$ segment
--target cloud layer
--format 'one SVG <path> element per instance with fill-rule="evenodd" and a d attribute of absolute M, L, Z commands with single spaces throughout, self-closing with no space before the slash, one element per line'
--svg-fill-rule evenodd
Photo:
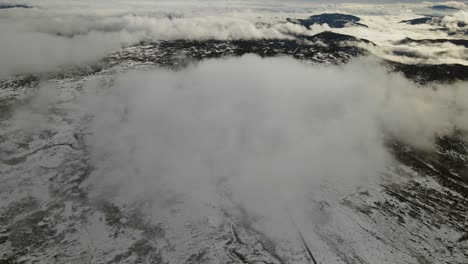
<path fill-rule="evenodd" d="M 286 17 L 305 18 L 311 15 L 326 12 L 336 12 L 349 13 L 360 16 L 369 28 L 358 28 L 332 29 L 339 33 L 349 34 L 370 40 L 380 46 L 371 51 L 379 56 L 408 63 L 455 63 L 466 64 L 467 54 L 465 48 L 446 44 L 417 47 L 422 58 L 398 57 L 391 52 L 395 49 L 411 52 L 415 47 L 407 46 L 395 46 L 393 42 L 409 37 L 416 39 L 425 38 L 448 38 L 447 33 L 433 30 L 435 26 L 431 25 L 415 26 L 397 23 L 402 20 L 417 17 L 428 8 L 428 3 L 387 4 L 359 4 L 339 3 L 331 4 L 315 2 L 292 1 L 283 3 L 251 1 L 216 2 L 210 1 L 131 1 L 100 1 L 96 2 L 78 1 L 57 2 L 53 1 L 35 1 L 30 3 L 34 8 L 0 10 L 0 34 L 5 37 L 0 38 L 0 76 L 23 73 L 56 71 L 65 67 L 86 65 L 97 61 L 110 53 L 117 51 L 123 46 L 130 45 L 143 40 L 155 41 L 163 39 L 183 39 L 206 40 L 291 38 L 297 34 L 312 35 L 331 29 L 327 26 L 314 26 L 311 30 L 286 22 Z M 466 11 L 461 10 L 456 13 L 449 13 L 443 20 L 443 25 L 455 32 L 461 31 L 459 22 L 466 22 Z"/>
<path fill-rule="evenodd" d="M 206 61 L 178 72 L 163 70 L 127 73 L 118 77 L 110 89 L 102 90 L 101 85 L 88 84 L 89 91 L 80 104 L 94 116 L 87 141 L 90 148 L 95 169 L 87 184 L 94 195 L 108 195 L 125 204 L 146 200 L 150 205 L 149 211 L 160 217 L 168 201 L 177 200 L 187 217 L 205 219 L 214 207 L 223 209 L 223 199 L 232 199 L 255 216 L 266 219 L 262 226 L 269 230 L 269 223 L 284 215 L 284 206 L 293 206 L 293 214 L 300 214 L 299 221 L 308 221 L 311 197 L 330 196 L 327 200 L 337 199 L 354 188 L 376 181 L 393 161 L 385 145 L 385 141 L 397 139 L 416 147 L 430 149 L 436 135 L 450 135 L 455 128 L 468 130 L 468 95 L 463 83 L 440 87 L 424 88 L 416 86 L 398 74 L 390 74 L 374 60 L 359 60 L 344 66 L 317 67 L 303 64 L 288 58 L 264 59 L 254 56 L 245 56 L 235 59 Z M 266 232 L 280 231 L 276 226 Z"/>

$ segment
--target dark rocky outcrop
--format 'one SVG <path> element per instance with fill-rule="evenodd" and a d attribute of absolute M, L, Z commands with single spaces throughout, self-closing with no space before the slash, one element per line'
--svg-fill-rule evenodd
<path fill-rule="evenodd" d="M 0 3 L 0 9 L 5 9 L 22 8 L 31 8 L 33 7 L 28 5 L 22 4 L 4 4 Z"/>
<path fill-rule="evenodd" d="M 320 41 L 328 45 L 342 45 L 346 43 L 352 42 L 356 42 L 356 43 L 360 42 L 375 45 L 375 44 L 366 39 L 363 39 L 359 38 L 349 35 L 337 33 L 329 31 L 325 31 L 312 36 L 301 36 L 299 37 L 311 41 Z"/>
<path fill-rule="evenodd" d="M 445 32 L 449 35 L 465 35 L 465 37 L 468 33 L 468 30 L 465 28 L 467 24 L 463 21 L 459 21 L 455 24 L 457 28 L 450 27 L 450 29 L 443 21 L 444 17 L 436 16 L 426 16 L 424 17 L 407 20 L 400 21 L 400 23 L 404 23 L 412 25 L 416 25 L 429 24 L 439 27 L 437 28 L 432 29 L 436 31 L 441 31 Z"/>
<path fill-rule="evenodd" d="M 413 25 L 428 24 L 434 19 L 439 19 L 436 17 L 428 16 L 426 17 L 417 18 L 413 19 L 400 21 L 400 23 L 404 23 Z"/>
<path fill-rule="evenodd" d="M 434 10 L 445 11 L 449 11 L 460 10 L 457 8 L 445 5 L 435 5 L 430 8 Z"/>
<path fill-rule="evenodd" d="M 431 64 L 406 64 L 395 62 L 388 61 L 389 65 L 391 66 L 394 71 L 402 72 L 406 77 L 418 83 L 423 84 L 436 81 L 437 82 L 451 82 L 459 80 L 466 81 L 468 80 L 468 66 L 459 64 L 439 64 L 435 65 Z"/>
<path fill-rule="evenodd" d="M 287 21 L 295 24 L 299 24 L 308 28 L 315 24 L 321 25 L 326 24 L 332 28 L 341 28 L 349 26 L 358 26 L 367 27 L 365 24 L 358 23 L 361 19 L 358 17 L 351 15 L 335 13 L 325 13 L 323 14 L 310 16 L 309 18 L 305 19 L 296 19 L 288 18 Z"/>
<path fill-rule="evenodd" d="M 164 41 L 153 43 L 143 43 L 130 50 L 117 53 L 110 58 L 111 61 L 131 60 L 142 62 L 151 62 L 159 65 L 171 67 L 180 67 L 191 61 L 198 61 L 204 59 L 234 56 L 240 56 L 246 54 L 254 54 L 264 57 L 271 57 L 284 55 L 293 57 L 300 60 L 304 60 L 316 63 L 324 63 L 333 64 L 346 62 L 353 57 L 369 54 L 364 48 L 356 47 L 356 43 L 371 43 L 367 40 L 356 38 L 352 36 L 330 32 L 323 32 L 313 36 L 296 36 L 296 39 L 247 40 L 232 40 L 228 41 L 216 40 L 195 41 L 189 40 L 178 40 Z M 183 56 L 173 56 L 173 54 L 183 54 Z"/>
<path fill-rule="evenodd" d="M 446 43 L 450 43 L 456 45 L 467 47 L 468 47 L 468 40 L 464 39 L 419 39 L 405 38 L 395 43 L 399 45 L 404 44 L 416 43 L 419 44 L 431 44 Z"/>

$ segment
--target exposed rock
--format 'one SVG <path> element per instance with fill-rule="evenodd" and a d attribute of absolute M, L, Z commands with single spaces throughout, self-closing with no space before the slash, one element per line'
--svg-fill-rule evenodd
<path fill-rule="evenodd" d="M 306 27 L 310 29 L 311 26 L 316 24 L 321 25 L 326 24 L 332 28 L 341 28 L 351 26 L 356 26 L 367 27 L 365 24 L 358 23 L 361 19 L 358 17 L 351 15 L 335 13 L 324 13 L 326 14 L 314 15 L 306 19 L 296 19 L 288 18 L 287 21 L 292 23 L 299 24 Z"/>
<path fill-rule="evenodd" d="M 419 39 L 405 38 L 395 43 L 398 44 L 409 44 L 413 43 L 418 44 L 431 44 L 450 43 L 456 45 L 467 47 L 468 47 L 468 40 L 462 39 Z"/>
<path fill-rule="evenodd" d="M 22 8 L 31 8 L 33 7 L 28 5 L 22 4 L 1 4 L 0 2 L 0 9 L 5 9 Z"/>
<path fill-rule="evenodd" d="M 413 25 L 428 24 L 429 24 L 433 21 L 436 21 L 441 18 L 436 17 L 428 16 L 426 17 L 424 17 L 407 20 L 400 21 L 400 23 L 405 23 Z"/>
<path fill-rule="evenodd" d="M 444 11 L 448 11 L 459 10 L 458 8 L 446 5 L 435 5 L 431 7 L 431 9 Z"/>
<path fill-rule="evenodd" d="M 468 80 L 468 66 L 459 64 L 441 64 L 437 65 L 429 64 L 405 64 L 396 62 L 392 62 L 388 61 L 389 65 L 391 66 L 393 70 L 402 72 L 406 77 L 417 82 L 421 84 L 426 84 L 433 81 L 442 82 L 451 82 L 459 80 L 465 81 Z"/>

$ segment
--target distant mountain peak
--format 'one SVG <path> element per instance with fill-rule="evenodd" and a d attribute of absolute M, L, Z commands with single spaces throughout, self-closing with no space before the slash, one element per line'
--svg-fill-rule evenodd
<path fill-rule="evenodd" d="M 431 9 L 438 10 L 459 10 L 458 8 L 446 5 L 435 5 L 431 7 Z"/>
<path fill-rule="evenodd" d="M 326 24 L 332 28 L 342 28 L 350 26 L 359 26 L 366 27 L 368 26 L 357 22 L 359 22 L 361 19 L 356 16 L 346 14 L 334 13 L 323 13 L 325 14 L 313 15 L 306 19 L 296 19 L 288 18 L 287 21 L 295 24 L 299 24 L 305 27 L 310 29 L 311 26 L 316 24 L 321 25 Z"/>
<path fill-rule="evenodd" d="M 31 8 L 33 7 L 25 4 L 12 4 L 0 3 L 0 9 L 5 9 L 22 8 Z"/>

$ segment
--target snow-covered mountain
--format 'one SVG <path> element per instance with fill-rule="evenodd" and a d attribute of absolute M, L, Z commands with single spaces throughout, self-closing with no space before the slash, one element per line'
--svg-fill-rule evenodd
<path fill-rule="evenodd" d="M 63 53 L 71 62 L 50 57 L 43 69 L 34 65 L 42 61 L 40 53 L 24 64 L 22 54 L 12 56 L 0 51 L 7 64 L 0 65 L 0 136 L 0 263 L 466 263 L 468 256 L 468 144 L 466 137 L 468 106 L 466 85 L 468 70 L 464 24 L 447 22 L 459 15 L 427 20 L 420 24 L 409 17 L 376 15 L 342 16 L 337 12 L 304 16 L 260 4 L 252 8 L 262 16 L 267 9 L 270 21 L 258 21 L 184 16 L 174 12 L 168 17 L 128 15 L 125 19 L 100 14 L 87 23 L 78 7 L 74 26 L 60 27 L 68 22 L 59 16 L 44 27 L 35 26 L 37 43 L 46 52 L 49 37 L 58 39 L 72 48 Z M 98 39 L 96 45 L 114 43 L 116 31 L 119 46 L 95 48 L 103 57 L 92 60 L 71 53 L 82 49 L 70 43 L 90 43 L 91 37 Z M 30 8 L 7 8 L 17 13 L 0 14 L 0 20 L 23 16 L 24 28 L 33 27 L 31 21 L 44 21 L 33 2 Z M 390 37 L 382 33 L 380 17 L 385 17 Z M 131 40 L 120 48 L 120 40 L 131 36 Z M 243 9 L 234 4 L 226 14 Z M 162 23 L 172 27 L 162 34 Z M 11 38 L 27 39 L 22 32 Z M 408 35 L 395 33 L 397 29 L 414 34 Z M 4 39 L 6 50 L 14 50 Z M 137 10 L 149 8 L 144 2 Z"/>

